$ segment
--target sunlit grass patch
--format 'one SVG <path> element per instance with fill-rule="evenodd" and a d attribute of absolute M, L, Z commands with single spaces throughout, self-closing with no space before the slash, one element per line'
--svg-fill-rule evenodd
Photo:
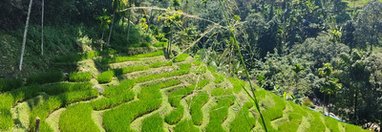
<path fill-rule="evenodd" d="M 232 93 L 232 89 L 219 88 L 215 88 L 211 91 L 211 95 L 214 96 L 230 95 L 232 95 L 233 91 Z"/>
<path fill-rule="evenodd" d="M 200 130 L 196 127 L 193 125 L 192 121 L 188 119 L 189 120 L 184 120 L 180 122 L 175 126 L 174 131 L 177 132 L 200 132 Z"/>
<path fill-rule="evenodd" d="M 193 85 L 191 86 L 190 86 L 178 89 L 175 90 L 170 93 L 169 92 L 169 96 L 168 100 L 171 106 L 174 107 L 174 110 L 171 111 L 170 114 L 166 115 L 165 120 L 168 124 L 175 124 L 179 122 L 182 118 L 183 117 L 184 109 L 182 105 L 181 104 L 181 99 L 188 95 L 192 93 L 193 89 L 195 86 Z"/>
<path fill-rule="evenodd" d="M 76 82 L 83 82 L 90 81 L 92 78 L 92 76 L 90 72 L 79 72 L 75 73 L 71 73 L 69 76 L 69 81 Z"/>
<path fill-rule="evenodd" d="M 299 126 L 302 122 L 303 115 L 307 115 L 307 113 L 299 106 L 293 103 L 289 103 L 290 105 L 293 109 L 293 111 L 289 112 L 287 116 L 288 116 L 289 121 L 287 122 L 283 122 L 283 124 L 278 127 L 278 130 L 282 131 L 286 131 L 293 132 L 297 131 L 297 130 Z"/>
<path fill-rule="evenodd" d="M 200 92 L 202 93 L 199 93 L 192 98 L 190 105 L 190 112 L 192 119 L 193 123 L 196 125 L 201 125 L 203 120 L 203 116 L 202 107 L 207 103 L 209 99 L 209 95 L 205 92 Z"/>
<path fill-rule="evenodd" d="M 222 124 L 226 119 L 228 115 L 228 110 L 230 106 L 234 103 L 234 99 L 236 99 L 232 96 L 223 96 L 225 97 L 220 97 L 216 98 L 216 103 L 217 103 L 210 111 L 210 119 L 208 124 L 206 128 L 205 127 L 205 131 L 212 132 L 221 132 L 226 130 L 224 128 L 223 130 Z"/>
<path fill-rule="evenodd" d="M 114 72 L 112 71 L 106 71 L 98 75 L 97 80 L 99 83 L 104 84 L 102 83 L 107 83 L 111 82 L 113 77 L 114 77 Z"/>
<path fill-rule="evenodd" d="M 143 123 L 142 121 L 142 126 L 141 131 L 144 132 L 164 132 L 163 122 L 163 118 L 158 114 L 153 114 L 155 115 L 152 115 L 144 119 Z"/>
<path fill-rule="evenodd" d="M 324 117 L 326 127 L 332 132 L 339 132 L 340 131 L 338 125 L 338 121 L 330 117 Z"/>
<path fill-rule="evenodd" d="M 271 93 L 269 93 L 266 95 L 272 98 L 267 98 L 273 100 L 274 105 L 270 107 L 261 108 L 262 113 L 267 127 L 269 131 L 274 131 L 277 129 L 272 127 L 271 122 L 272 121 L 276 119 L 281 118 L 283 115 L 283 110 L 285 109 L 285 105 L 286 105 L 284 100 L 283 100 L 279 97 Z M 261 119 L 259 117 L 259 122 L 262 123 Z"/>
<path fill-rule="evenodd" d="M 246 82 L 237 78 L 229 77 L 231 78 L 228 78 L 232 85 L 233 85 L 233 89 L 234 93 L 237 93 L 241 91 L 243 89 L 241 88 L 246 86 Z"/>
<path fill-rule="evenodd" d="M 0 126 L 0 130 L 8 130 L 13 127 L 14 124 L 13 123 L 12 115 L 10 111 L 10 110 L 14 103 L 14 100 L 11 94 L 5 93 L 7 94 L 0 94 Z"/>
<path fill-rule="evenodd" d="M 159 50 L 157 51 L 144 54 L 140 54 L 132 56 L 118 56 L 107 60 L 103 60 L 107 62 L 105 63 L 115 63 L 127 61 L 138 61 L 143 58 L 150 57 L 152 57 L 164 55 L 163 52 L 164 51 Z"/>
<path fill-rule="evenodd" d="M 126 104 L 124 104 L 117 108 L 111 110 L 104 113 L 103 124 L 105 128 L 106 131 L 132 131 L 130 127 L 131 122 L 135 119 L 143 115 L 153 111 L 159 108 L 161 104 L 162 100 L 161 94 L 159 90 L 161 88 L 154 86 L 150 86 L 148 87 L 143 87 L 138 96 L 139 100 Z"/>
<path fill-rule="evenodd" d="M 91 116 L 92 108 L 90 105 L 86 104 L 79 104 L 77 105 L 71 106 L 66 109 L 61 115 L 59 121 L 60 130 L 62 131 L 69 132 L 76 132 L 99 131 L 98 127 L 96 125 L 92 119 Z"/>
<path fill-rule="evenodd" d="M 322 116 L 321 114 L 317 112 L 312 111 L 310 112 L 311 114 L 311 121 L 309 122 L 310 124 L 310 126 L 307 131 L 325 131 L 326 128 L 324 124 L 321 120 L 321 116 Z"/>
<path fill-rule="evenodd" d="M 189 56 L 190 55 L 184 53 L 179 55 L 175 58 L 174 57 L 174 62 L 181 62 L 186 60 Z"/>
<path fill-rule="evenodd" d="M 241 109 L 236 115 L 234 120 L 231 122 L 230 127 L 230 131 L 235 132 L 247 132 L 251 131 L 251 130 L 254 126 L 255 128 L 256 120 L 254 117 L 250 116 L 251 112 L 250 114 L 249 110 L 253 105 L 253 103 L 252 102 L 248 102 L 244 104 L 244 105 Z"/>

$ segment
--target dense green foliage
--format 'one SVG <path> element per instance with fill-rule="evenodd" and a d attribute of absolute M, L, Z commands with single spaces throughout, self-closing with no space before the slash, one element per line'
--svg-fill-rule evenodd
<path fill-rule="evenodd" d="M 75 73 L 71 73 L 69 76 L 69 81 L 76 82 L 83 82 L 90 81 L 92 77 L 91 73 L 89 72 L 79 72 Z"/>

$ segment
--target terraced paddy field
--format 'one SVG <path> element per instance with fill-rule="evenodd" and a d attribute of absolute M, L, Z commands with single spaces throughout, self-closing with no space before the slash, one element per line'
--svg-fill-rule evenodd
<path fill-rule="evenodd" d="M 40 118 L 40 131 L 88 132 L 107 131 L 115 132 L 130 131 L 157 132 L 165 131 L 188 132 L 198 132 L 202 131 L 213 132 L 232 131 L 236 132 L 263 131 L 259 113 L 254 107 L 253 103 L 245 92 L 243 88 L 250 89 L 245 82 L 236 78 L 226 77 L 199 61 L 187 55 L 182 55 L 172 60 L 166 60 L 163 56 L 162 50 L 149 53 L 130 56 L 116 56 L 108 58 L 89 58 L 78 63 L 79 72 L 70 74 L 67 78 L 57 82 L 29 85 L 2 92 L 0 96 L 0 131 L 34 131 L 36 127 L 35 119 Z M 304 107 L 285 100 L 270 92 L 257 87 L 256 95 L 260 102 L 261 111 L 264 116 L 269 131 L 306 132 L 321 132 L 325 131 L 342 132 L 348 131 L 353 132 L 366 131 L 357 126 L 340 122 Z"/>

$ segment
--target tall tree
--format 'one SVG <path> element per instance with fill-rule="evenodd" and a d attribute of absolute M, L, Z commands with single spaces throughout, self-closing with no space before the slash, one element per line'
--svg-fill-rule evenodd
<path fill-rule="evenodd" d="M 27 36 L 28 29 L 30 17 L 31 11 L 33 0 L 30 0 L 28 11 L 28 12 L 25 28 L 23 38 L 21 53 L 19 66 L 19 70 L 22 71 L 23 60 L 25 52 L 25 48 Z"/>

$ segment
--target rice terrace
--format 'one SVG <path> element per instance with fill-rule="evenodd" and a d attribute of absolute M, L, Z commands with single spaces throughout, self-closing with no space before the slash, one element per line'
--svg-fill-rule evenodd
<path fill-rule="evenodd" d="M 364 132 L 381 132 L 382 117 L 382 2 L 377 0 L 202 0 L 108 0 L 67 0 L 63 1 L 57 0 L 4 0 L 0 5 L 0 132 L 157 132 Z"/>

